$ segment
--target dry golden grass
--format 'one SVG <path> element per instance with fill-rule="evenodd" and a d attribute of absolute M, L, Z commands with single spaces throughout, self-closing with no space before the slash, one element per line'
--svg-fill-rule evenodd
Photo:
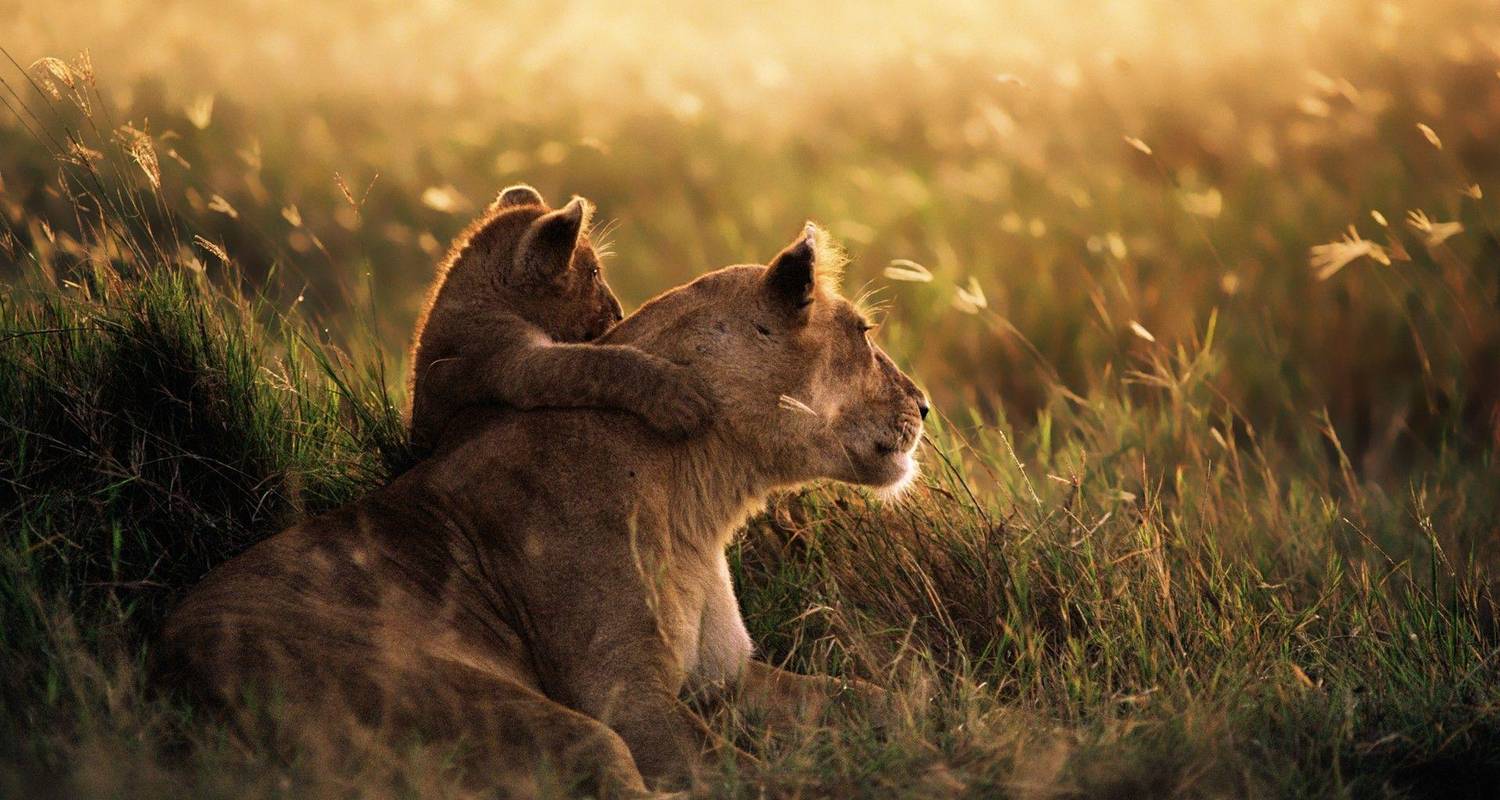
<path fill-rule="evenodd" d="M 28 794 L 42 783 L 79 796 L 454 796 L 451 772 L 431 749 L 285 761 L 235 746 L 219 728 L 141 686 L 150 629 L 175 592 L 246 543 L 366 490 L 403 466 L 397 395 L 412 318 L 447 240 L 502 186 L 525 179 L 550 197 L 589 196 L 615 251 L 607 270 L 629 306 L 715 265 L 767 259 L 811 218 L 849 253 L 843 288 L 881 322 L 876 337 L 931 391 L 940 414 L 922 451 L 923 479 L 899 502 L 830 487 L 780 499 L 732 552 L 747 620 L 766 657 L 806 670 L 859 673 L 895 690 L 899 720 L 882 728 L 854 713 L 802 730 L 773 732 L 727 713 L 713 722 L 763 758 L 761 771 L 706 773 L 699 794 L 719 796 L 1369 796 L 1481 792 L 1500 776 L 1500 651 L 1493 596 L 1500 545 L 1500 283 L 1494 185 L 1500 177 L 1500 15 L 1492 1 L 1271 3 L 767 4 L 748 9 L 670 4 L 649 14 L 615 4 L 481 8 L 438 2 L 380 8 L 275 1 L 250 6 L 90 3 L 14 8 L 3 46 L 18 60 L 0 90 L 0 516 L 8 536 L 0 550 L 0 794 Z"/>

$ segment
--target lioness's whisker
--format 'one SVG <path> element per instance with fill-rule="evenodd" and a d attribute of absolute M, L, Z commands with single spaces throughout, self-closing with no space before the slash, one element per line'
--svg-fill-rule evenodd
<path fill-rule="evenodd" d="M 783 409 L 802 412 L 817 417 L 821 416 L 818 412 L 802 401 L 788 395 L 779 395 L 778 406 Z"/>

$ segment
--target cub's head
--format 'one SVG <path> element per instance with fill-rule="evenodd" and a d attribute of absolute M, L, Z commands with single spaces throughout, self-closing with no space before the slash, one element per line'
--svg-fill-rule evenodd
<path fill-rule="evenodd" d="M 499 292 L 512 310 L 559 342 L 575 342 L 595 339 L 621 318 L 621 307 L 602 276 L 599 257 L 588 236 L 588 219 L 591 209 L 587 201 L 576 196 L 561 209 L 551 210 L 538 191 L 524 184 L 505 189 L 484 215 L 461 240 L 449 273 L 477 267 L 488 284 Z"/>
<path fill-rule="evenodd" d="M 839 295 L 836 285 L 840 264 L 835 251 L 820 241 L 821 233 L 810 225 L 767 266 L 751 265 L 724 268 L 653 300 L 605 337 L 612 342 L 630 343 L 695 369 L 715 392 L 722 412 L 714 424 L 741 447 L 774 482 L 790 483 L 827 478 L 899 491 L 916 473 L 914 453 L 928 408 L 924 395 L 871 339 L 872 323 L 849 301 Z"/>

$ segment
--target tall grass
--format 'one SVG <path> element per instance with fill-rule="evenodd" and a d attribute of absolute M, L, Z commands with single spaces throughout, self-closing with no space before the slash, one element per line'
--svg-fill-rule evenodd
<path fill-rule="evenodd" d="M 459 796 L 445 753 L 423 748 L 335 757 L 248 749 L 194 709 L 145 685 L 153 631 L 170 602 L 208 569 L 290 522 L 354 498 L 407 466 L 399 418 L 400 348 L 436 249 L 484 194 L 513 177 L 588 195 L 621 219 L 611 280 L 635 300 L 711 265 L 764 257 L 808 216 L 826 222 L 854 253 L 848 292 L 869 280 L 889 307 L 879 337 L 934 393 L 940 410 L 921 451 L 924 478 L 896 502 L 833 486 L 779 497 L 733 546 L 732 562 L 747 622 L 764 658 L 804 671 L 856 674 L 891 688 L 897 709 L 888 719 L 850 710 L 797 730 L 774 730 L 722 708 L 711 721 L 763 759 L 759 769 L 705 773 L 698 794 L 753 797 L 1479 796 L 1500 781 L 1500 642 L 1494 598 L 1500 512 L 1495 446 L 1500 307 L 1492 199 L 1493 65 L 1480 55 L 1450 56 L 1436 33 L 1403 49 L 1343 54 L 1338 74 L 1252 92 L 1230 71 L 1186 81 L 1184 103 L 1127 98 L 1140 81 L 1105 59 L 1054 79 L 1041 69 L 1000 80 L 982 55 L 916 71 L 894 61 L 797 109 L 764 139 L 745 135 L 746 115 L 702 85 L 703 108 L 636 109 L 581 121 L 576 104 L 498 116 L 458 136 L 453 114 L 300 106 L 177 97 L 142 86 L 128 104 L 98 90 L 87 62 L 47 62 L 6 75 L 0 203 L 6 285 L 0 323 L 0 795 L 155 797 Z"/>

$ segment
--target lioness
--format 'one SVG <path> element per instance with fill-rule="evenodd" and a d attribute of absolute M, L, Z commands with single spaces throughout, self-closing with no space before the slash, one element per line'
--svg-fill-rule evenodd
<path fill-rule="evenodd" d="M 457 237 L 439 270 L 417 324 L 412 349 L 410 439 L 418 451 L 428 451 L 452 416 L 464 407 L 499 402 L 516 408 L 596 406 L 632 411 L 658 431 L 675 437 L 693 433 L 706 423 L 712 400 L 694 372 L 626 345 L 585 345 L 621 319 L 621 307 L 602 276 L 600 261 L 587 232 L 588 203 L 578 196 L 554 212 L 535 189 L 522 183 L 503 190 L 488 210 Z"/>
<path fill-rule="evenodd" d="M 307 710 L 309 724 L 330 725 L 342 707 L 364 722 L 466 743 L 469 769 L 526 791 L 540 761 L 586 779 L 596 792 L 627 794 L 678 784 L 709 748 L 721 747 L 679 697 L 687 687 L 719 685 L 768 710 L 815 706 L 842 682 L 792 674 L 750 659 L 753 648 L 737 607 L 725 552 L 733 534 L 773 489 L 824 478 L 891 488 L 911 480 L 926 404 L 920 391 L 867 336 L 870 325 L 834 288 L 831 268 L 821 267 L 817 234 L 811 227 L 769 264 L 725 267 L 657 297 L 607 333 L 601 343 L 628 346 L 697 369 L 719 400 L 719 411 L 702 435 L 688 440 L 664 440 L 630 414 L 599 409 L 483 410 L 449 427 L 434 456 L 363 500 L 270 537 L 214 571 L 181 602 L 164 627 L 162 651 L 178 682 L 233 706 L 250 693 L 276 692 L 290 710 Z"/>

